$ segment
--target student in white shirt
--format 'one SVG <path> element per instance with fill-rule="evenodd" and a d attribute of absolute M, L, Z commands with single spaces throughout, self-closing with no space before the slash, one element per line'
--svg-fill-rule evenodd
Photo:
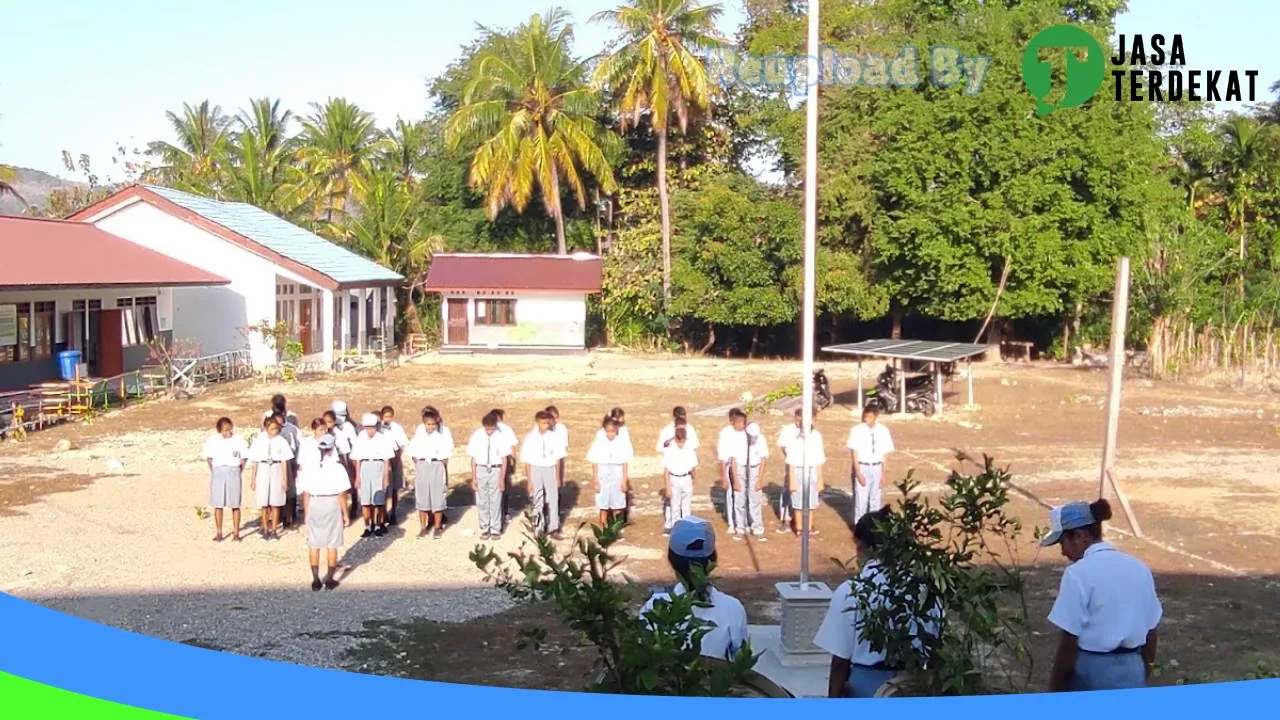
<path fill-rule="evenodd" d="M 279 539 L 280 512 L 286 501 L 287 463 L 295 457 L 285 439 L 280 436 L 280 426 L 273 416 L 263 422 L 264 432 L 258 435 L 249 453 L 253 463 L 250 480 L 252 490 L 260 508 L 262 535 L 263 539 Z"/>
<path fill-rule="evenodd" d="M 502 535 L 505 512 L 503 500 L 506 493 L 506 473 L 507 461 L 513 450 L 513 445 L 507 435 L 498 430 L 498 416 L 492 411 L 482 418 L 481 427 L 471 434 L 466 451 L 471 463 L 471 486 L 475 495 L 481 540 L 497 539 Z"/>
<path fill-rule="evenodd" d="M 264 414 L 264 420 L 272 416 L 280 427 L 280 436 L 286 440 L 295 459 L 286 462 L 286 492 L 285 503 L 282 509 L 281 526 L 286 530 L 292 527 L 296 522 L 296 511 L 298 502 L 297 481 L 297 474 L 298 470 L 296 458 L 300 448 L 301 437 L 296 421 L 292 423 L 287 422 L 287 417 L 283 404 L 284 400 L 282 395 L 275 395 L 273 399 L 273 409 Z"/>
<path fill-rule="evenodd" d="M 316 418 L 311 422 L 309 432 L 304 433 L 299 443 L 299 448 L 296 459 L 297 471 L 297 484 L 300 489 L 307 475 L 318 472 L 321 459 L 321 453 L 318 446 L 319 440 L 326 436 L 333 436 L 328 432 L 325 422 L 322 418 Z M 298 490 L 299 497 L 303 491 Z"/>
<path fill-rule="evenodd" d="M 625 508 L 629 486 L 628 465 L 633 458 L 633 451 L 629 443 L 621 438 L 617 422 L 611 417 L 604 417 L 602 424 L 603 436 L 597 436 L 589 449 L 587 460 L 592 466 L 596 506 L 601 526 L 606 526 L 618 519 Z"/>
<path fill-rule="evenodd" d="M 405 479 L 403 459 L 404 451 L 408 447 L 409 440 L 403 427 L 395 421 L 395 409 L 388 404 L 380 410 L 381 422 L 379 430 L 390 443 L 393 453 L 390 463 L 389 485 L 387 495 L 386 517 L 388 525 L 395 525 L 397 520 L 398 500 L 401 491 L 405 485 Z"/>
<path fill-rule="evenodd" d="M 692 515 L 691 507 L 695 474 L 698 463 L 697 455 L 688 436 L 688 428 L 682 425 L 675 429 L 672 440 L 662 451 L 661 466 L 664 472 L 666 504 L 669 510 L 665 518 L 664 535 L 669 536 L 675 523 Z"/>
<path fill-rule="evenodd" d="M 797 408 L 794 415 L 794 422 L 783 427 L 779 433 L 776 443 L 782 454 L 784 469 L 783 491 L 779 496 L 779 533 L 794 532 L 794 513 L 798 508 L 793 507 L 791 501 L 794 490 L 792 486 L 792 464 L 789 458 L 789 447 L 800 435 L 800 429 L 802 425 L 802 409 Z"/>
<path fill-rule="evenodd" d="M 733 495 L 732 530 L 735 539 L 740 539 L 750 532 L 759 539 L 764 540 L 763 509 L 765 501 L 762 482 L 769 453 L 767 443 L 756 423 L 747 423 L 740 434 L 735 428 L 746 421 L 745 413 L 739 412 L 739 416 L 734 418 L 735 431 L 724 437 L 726 444 L 721 448 L 728 473 Z"/>
<path fill-rule="evenodd" d="M 871 698 L 883 684 L 894 677 L 901 670 L 886 662 L 885 653 L 872 651 L 869 641 L 861 636 L 860 628 L 862 609 L 879 609 L 889 600 L 883 594 L 892 591 L 888 575 L 877 559 L 870 557 L 880 544 L 880 533 L 877 525 L 889 517 L 890 509 L 885 507 L 874 512 L 864 514 L 855 527 L 854 535 L 857 552 L 863 563 L 859 571 L 860 587 L 856 589 L 852 580 L 845 581 L 834 592 L 826 614 L 813 641 L 815 645 L 831 654 L 828 691 L 828 697 Z M 926 647 L 934 646 L 939 636 L 942 614 L 940 608 L 935 608 L 930 620 L 915 629 L 917 651 L 924 653 Z M 870 597 L 863 596 L 861 605 L 859 597 L 869 585 L 874 589 Z"/>
<path fill-rule="evenodd" d="M 356 437 L 352 447 L 352 457 L 357 466 L 356 484 L 365 526 L 362 538 L 386 536 L 385 514 L 386 494 L 389 485 L 390 461 L 394 454 L 391 442 L 378 432 L 379 418 L 375 413 L 366 413 L 362 418 L 363 431 Z"/>
<path fill-rule="evenodd" d="M 629 432 L 626 426 L 626 414 L 624 409 L 620 407 L 613 407 L 606 416 L 616 421 L 619 438 L 632 448 L 632 452 L 634 455 L 634 450 Z M 622 522 L 624 527 L 630 525 L 630 511 L 632 503 L 632 496 L 629 490 L 626 493 L 626 504 L 622 512 Z M 604 428 L 597 429 L 596 438 L 597 440 L 603 437 L 604 433 Z"/>
<path fill-rule="evenodd" d="M 863 422 L 852 429 L 849 436 L 847 446 L 851 453 L 852 469 L 853 520 L 855 525 L 862 516 L 881 504 L 882 488 L 886 459 L 895 449 L 889 429 L 878 422 L 879 410 L 875 405 L 868 405 L 863 411 Z"/>
<path fill-rule="evenodd" d="M 343 546 L 344 530 L 351 522 L 346 506 L 350 486 L 346 470 L 336 452 L 336 438 L 326 433 L 314 443 L 319 459 L 314 469 L 301 475 L 299 481 L 307 529 L 307 543 L 312 578 L 311 589 L 318 592 L 322 587 L 332 590 L 339 584 L 334 575 L 338 565 L 338 549 Z M 319 558 L 321 549 L 326 552 L 327 572 L 322 581 L 319 571 Z"/>
<path fill-rule="evenodd" d="M 725 516 L 730 532 L 736 535 L 743 522 L 736 518 L 736 489 L 737 483 L 734 478 L 735 466 L 734 459 L 740 447 L 745 447 L 745 431 L 748 421 L 746 413 L 738 408 L 732 408 L 728 414 L 729 424 L 720 431 L 716 448 L 719 473 L 718 483 L 725 489 Z"/>
<path fill-rule="evenodd" d="M 672 441 L 677 427 L 682 426 L 686 428 L 686 444 L 689 449 L 695 451 L 699 448 L 698 434 L 692 425 L 688 423 L 686 407 L 677 406 L 672 409 L 672 422 L 668 423 L 659 433 L 656 450 L 660 454 Z"/>
<path fill-rule="evenodd" d="M 230 508 L 232 512 L 233 540 L 237 542 L 241 540 L 239 532 L 241 521 L 242 489 L 242 471 L 249 454 L 249 448 L 243 437 L 235 434 L 233 421 L 227 417 L 220 417 L 215 424 L 216 433 L 205 441 L 202 453 L 207 462 L 210 472 L 210 505 L 213 509 L 216 533 L 212 541 L 220 542 L 224 539 L 223 530 L 224 508 Z"/>
<path fill-rule="evenodd" d="M 454 448 L 452 436 L 442 425 L 438 414 L 431 410 L 424 410 L 422 420 L 408 446 L 409 454 L 414 462 L 416 471 L 413 486 L 415 493 L 415 504 L 419 517 L 421 529 L 418 538 L 424 537 L 433 530 L 435 540 L 444 536 L 444 518 L 447 502 L 447 467 Z"/>
<path fill-rule="evenodd" d="M 559 411 L 557 407 L 553 405 L 549 405 L 544 409 L 551 417 L 551 429 L 559 435 L 567 454 L 569 447 L 569 432 L 567 426 L 561 421 Z M 560 462 L 559 472 L 562 479 L 565 475 L 567 458 L 562 458 Z"/>
<path fill-rule="evenodd" d="M 717 560 L 714 528 L 707 521 L 690 515 L 673 524 L 669 540 L 668 560 L 677 578 L 677 582 L 669 592 L 659 592 L 650 597 L 640 611 L 640 616 L 644 619 L 658 602 L 671 602 L 672 595 L 683 595 L 696 589 L 695 568 L 705 577 L 710 573 Z M 700 652 L 703 656 L 723 660 L 733 660 L 749 638 L 747 613 L 741 602 L 732 596 L 715 588 L 708 579 L 705 585 L 697 591 L 705 606 L 693 608 L 693 616 L 712 626 L 701 639 Z"/>
<path fill-rule="evenodd" d="M 544 410 L 535 414 L 536 426 L 526 437 L 520 449 L 520 462 L 524 464 L 532 506 L 539 523 L 538 532 L 544 532 L 557 541 L 563 538 L 560 533 L 559 491 L 563 480 L 559 474 L 560 460 L 567 455 L 561 441 L 561 437 L 550 429 L 550 415 Z"/>
<path fill-rule="evenodd" d="M 1060 545 L 1062 555 L 1072 562 L 1063 573 L 1059 593 L 1047 620 L 1061 631 L 1050 680 L 1049 692 L 1144 688 L 1157 653 L 1157 628 L 1162 618 L 1162 607 L 1156 592 L 1153 574 L 1145 564 L 1102 540 L 1102 523 L 1113 516 L 1109 502 L 1104 499 L 1092 503 L 1076 502 L 1051 510 L 1051 532 L 1041 541 L 1044 547 Z"/>
<path fill-rule="evenodd" d="M 807 434 L 797 430 L 785 452 L 789 481 L 790 529 L 797 538 L 801 531 L 801 515 L 806 506 L 810 511 L 810 536 L 816 536 L 820 534 L 814 523 L 819 502 L 819 488 L 824 486 L 822 470 L 826 460 L 823 438 L 817 428 L 812 426 Z M 802 410 L 796 410 L 797 420 L 802 420 Z M 803 468 L 807 464 L 807 474 Z"/>
<path fill-rule="evenodd" d="M 501 509 L 504 525 L 512 519 L 509 493 L 514 480 L 517 462 L 514 452 L 520 445 L 520 439 L 514 430 L 505 420 L 505 410 L 498 408 L 489 411 L 497 418 L 497 430 L 505 436 L 509 442 L 514 453 L 504 461 L 503 480 L 503 493 L 501 499 Z"/>
<path fill-rule="evenodd" d="M 352 445 L 356 435 L 354 428 L 347 418 L 347 407 L 344 401 L 335 401 L 332 409 L 323 413 L 323 418 L 330 433 L 335 437 L 336 451 L 341 461 L 347 469 L 354 497 L 356 486 L 355 464 L 351 457 Z M 351 503 L 352 520 L 359 516 L 360 510 L 358 501 Z"/>

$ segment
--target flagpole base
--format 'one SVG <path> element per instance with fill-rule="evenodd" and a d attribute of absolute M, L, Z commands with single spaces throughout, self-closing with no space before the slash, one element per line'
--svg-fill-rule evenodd
<path fill-rule="evenodd" d="M 781 582 L 776 584 L 781 606 L 781 651 L 779 660 L 785 665 L 806 665 L 813 661 L 826 662 L 827 653 L 812 643 L 830 604 L 833 591 L 823 582 Z"/>

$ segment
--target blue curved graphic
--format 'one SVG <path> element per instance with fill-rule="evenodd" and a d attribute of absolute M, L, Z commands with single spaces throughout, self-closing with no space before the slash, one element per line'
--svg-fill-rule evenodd
<path fill-rule="evenodd" d="M 776 720 L 780 702 L 788 702 L 787 713 L 831 713 L 832 702 L 819 699 L 778 701 L 734 699 L 633 697 L 520 690 L 397 679 L 312 668 L 216 652 L 135 634 L 79 619 L 0 593 L 0 672 L 84 696 L 187 718 L 241 720 L 256 713 L 242 701 L 260 691 L 289 699 L 289 717 L 364 717 L 372 701 L 381 709 L 390 697 L 402 709 L 419 707 L 435 716 L 466 716 L 503 714 L 548 718 L 630 718 L 727 717 L 737 720 Z M 1280 680 L 1260 681 L 1096 693 L 839 701 L 892 703 L 892 712 L 910 718 L 959 714 L 964 717 L 1058 717 L 1087 713 L 1105 717 L 1203 718 L 1209 716 L 1270 717 L 1280 698 Z M 5 700 L 0 696 L 0 717 L 5 717 Z"/>

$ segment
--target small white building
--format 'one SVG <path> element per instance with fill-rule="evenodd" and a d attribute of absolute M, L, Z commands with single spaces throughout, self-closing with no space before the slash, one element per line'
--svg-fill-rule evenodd
<path fill-rule="evenodd" d="M 442 294 L 442 347 L 444 351 L 582 351 L 586 343 L 586 297 L 601 291 L 602 267 L 600 257 L 591 254 L 557 255 L 502 254 L 441 254 L 434 255 L 423 289 Z"/>
<path fill-rule="evenodd" d="M 396 310 L 395 288 L 404 282 L 402 276 L 264 210 L 244 203 L 218 201 L 162 187 L 132 185 L 74 215 L 71 219 L 88 222 L 108 232 L 172 258 L 231 280 L 225 287 L 179 288 L 172 292 L 174 342 L 194 342 L 203 356 L 249 348 L 255 368 L 276 364 L 280 354 L 254 327 L 284 321 L 292 338 L 302 343 L 306 360 L 332 367 L 337 353 L 372 348 L 380 341 L 393 347 Z"/>

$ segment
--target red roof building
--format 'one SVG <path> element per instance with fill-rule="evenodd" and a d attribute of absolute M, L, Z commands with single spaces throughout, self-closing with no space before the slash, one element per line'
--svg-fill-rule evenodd
<path fill-rule="evenodd" d="M 230 280 L 200 268 L 191 266 L 82 222 L 0 216 L 0 339 L 0 390 L 23 388 L 59 377 L 58 353 L 78 350 L 90 376 L 109 377 L 137 369 L 150 361 L 152 341 L 172 338 L 173 288 L 226 286 Z"/>
<path fill-rule="evenodd" d="M 542 352 L 581 351 L 586 347 L 586 297 L 602 290 L 602 261 L 596 255 L 468 254 L 441 253 L 434 256 L 422 289 L 442 294 L 442 345 L 446 351 L 511 351 Z"/>

